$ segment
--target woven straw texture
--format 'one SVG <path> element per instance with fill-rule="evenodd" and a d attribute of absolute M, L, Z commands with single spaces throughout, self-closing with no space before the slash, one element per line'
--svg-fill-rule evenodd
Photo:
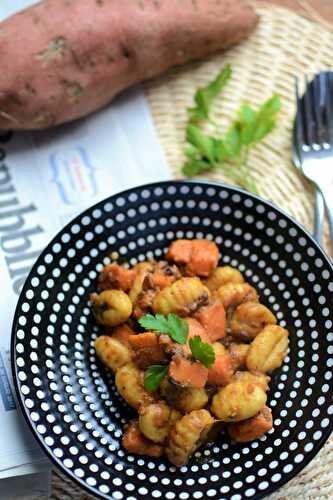
<path fill-rule="evenodd" d="M 212 79 L 225 63 L 230 62 L 234 71 L 232 82 L 228 84 L 223 97 L 214 107 L 214 120 L 222 130 L 235 116 L 241 102 L 246 101 L 258 106 L 275 91 L 281 96 L 283 107 L 276 130 L 251 153 L 249 164 L 262 196 L 272 201 L 287 211 L 311 231 L 313 224 L 314 191 L 312 187 L 291 164 L 291 131 L 295 110 L 293 96 L 294 75 L 311 74 L 328 67 L 332 64 L 333 50 L 333 31 L 284 9 L 270 7 L 258 9 L 261 19 L 259 26 L 249 40 L 223 54 L 212 57 L 203 63 L 191 65 L 172 72 L 146 85 L 146 93 L 157 130 L 168 161 L 175 178 L 181 178 L 181 167 L 184 161 L 184 131 L 186 120 L 186 108 L 190 106 L 196 89 Z M 333 499 L 333 436 L 313 461 L 296 477 L 276 493 L 270 496 L 270 500 L 309 499 Z M 53 471 L 52 500 L 87 500 L 92 499 L 58 471 Z M 213 174 L 204 177 L 229 182 L 225 176 Z"/>

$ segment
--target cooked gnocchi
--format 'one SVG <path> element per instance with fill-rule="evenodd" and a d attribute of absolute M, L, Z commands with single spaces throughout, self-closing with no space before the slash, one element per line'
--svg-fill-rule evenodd
<path fill-rule="evenodd" d="M 266 406 L 271 372 L 281 366 L 288 350 L 288 331 L 277 324 L 277 319 L 267 306 L 261 303 L 256 289 L 246 281 L 240 271 L 230 266 L 218 266 L 219 250 L 214 242 L 203 240 L 177 240 L 170 245 L 165 261 L 150 260 L 128 268 L 112 263 L 103 268 L 98 279 L 98 288 L 90 299 L 97 323 L 105 329 L 94 343 L 96 354 L 102 363 L 115 374 L 115 386 L 122 398 L 137 411 L 137 417 L 125 425 L 122 444 L 128 452 L 157 457 L 164 455 L 177 467 L 184 465 L 199 446 L 226 431 L 233 441 L 245 442 L 257 439 L 273 427 L 272 411 Z"/>

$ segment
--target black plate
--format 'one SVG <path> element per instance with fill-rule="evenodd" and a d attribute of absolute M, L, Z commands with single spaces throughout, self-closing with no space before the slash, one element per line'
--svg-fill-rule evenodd
<path fill-rule="evenodd" d="M 89 209 L 60 232 L 39 258 L 23 288 L 17 307 L 12 334 L 12 365 L 19 398 L 26 419 L 38 441 L 54 463 L 89 492 L 101 498 L 128 499 L 200 499 L 213 498 L 237 500 L 262 497 L 272 492 L 296 475 L 319 451 L 332 430 L 333 418 L 332 377 L 333 355 L 332 308 L 333 275 L 331 263 L 311 237 L 292 219 L 269 203 L 241 190 L 217 184 L 200 182 L 166 182 L 136 188 L 111 197 Z M 165 460 L 126 454 L 121 446 L 122 426 L 133 413 L 115 392 L 112 378 L 96 360 L 93 343 L 98 331 L 88 305 L 89 294 L 95 289 L 97 273 L 108 261 L 110 252 L 118 251 L 122 259 L 132 264 L 152 256 L 160 258 L 171 241 L 177 238 L 204 238 L 215 239 L 222 253 L 222 263 L 236 266 L 259 292 L 262 300 L 274 310 L 280 324 L 291 332 L 290 353 L 281 369 L 273 375 L 269 400 L 275 420 L 274 429 L 258 441 L 242 445 L 231 444 L 226 437 L 199 450 L 187 465 L 177 470 Z"/>

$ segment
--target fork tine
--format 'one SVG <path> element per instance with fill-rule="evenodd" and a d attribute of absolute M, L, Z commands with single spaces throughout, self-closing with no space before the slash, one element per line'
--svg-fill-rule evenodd
<path fill-rule="evenodd" d="M 314 100 L 314 114 L 315 114 L 317 138 L 319 144 L 323 144 L 325 141 L 325 129 L 323 121 L 323 112 L 325 104 L 326 84 L 323 73 L 321 73 L 315 77 L 313 81 L 310 85 L 312 87 Z"/>
<path fill-rule="evenodd" d="M 325 73 L 321 72 L 320 72 L 318 76 L 320 91 L 320 101 L 319 99 L 320 108 L 323 110 L 325 108 L 327 89 L 326 78 Z"/>
<path fill-rule="evenodd" d="M 312 93 L 313 88 L 309 85 L 307 77 L 305 77 L 305 91 L 303 99 L 304 110 L 305 126 L 306 131 L 305 138 L 305 142 L 310 146 L 316 142 L 315 125 L 313 111 L 313 91 Z"/>
<path fill-rule="evenodd" d="M 327 73 L 325 74 L 326 86 L 326 107 L 325 105 L 326 113 L 327 128 L 328 138 L 329 142 L 333 142 L 333 101 L 332 103 L 333 97 L 333 73 Z"/>
<path fill-rule="evenodd" d="M 295 124 L 294 128 L 294 132 L 295 146 L 299 153 L 301 146 L 301 145 L 304 139 L 304 132 L 302 112 L 302 105 L 299 90 L 298 78 L 296 76 L 295 78 L 294 84 L 295 86 L 296 110 Z"/>

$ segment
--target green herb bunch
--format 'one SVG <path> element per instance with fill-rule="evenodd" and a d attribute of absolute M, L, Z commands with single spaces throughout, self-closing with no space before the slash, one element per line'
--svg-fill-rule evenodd
<path fill-rule="evenodd" d="M 210 119 L 210 111 L 215 98 L 219 95 L 232 76 L 232 70 L 230 65 L 226 65 L 215 79 L 205 87 L 198 90 L 194 96 L 195 106 L 188 109 L 189 119 L 186 129 L 186 136 L 187 146 L 185 152 L 187 160 L 182 169 L 184 176 L 191 177 L 213 170 L 223 172 L 237 184 L 250 191 L 258 193 L 256 184 L 247 166 L 250 150 L 273 130 L 276 124 L 277 115 L 281 107 L 280 98 L 275 94 L 263 104 L 257 112 L 246 102 L 240 108 L 237 118 L 230 126 L 225 136 L 218 135 L 214 136 L 208 135 L 203 131 L 202 124 L 208 122 L 214 125 Z"/>

